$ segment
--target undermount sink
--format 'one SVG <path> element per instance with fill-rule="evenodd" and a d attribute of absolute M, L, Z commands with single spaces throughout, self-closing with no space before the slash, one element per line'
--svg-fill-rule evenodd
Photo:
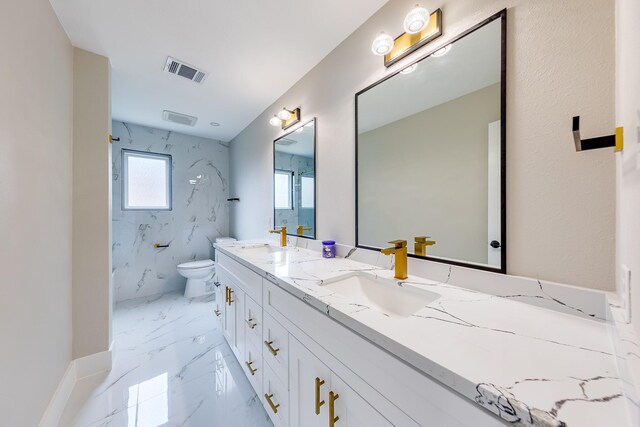
<path fill-rule="evenodd" d="M 396 281 L 361 273 L 352 273 L 329 281 L 322 285 L 325 288 L 331 290 L 355 303 L 366 306 L 394 317 L 409 317 L 427 305 L 439 298 L 438 294 L 424 290 L 399 286 Z"/>
<path fill-rule="evenodd" d="M 253 256 L 262 255 L 266 255 L 281 252 L 285 249 L 276 247 L 266 244 L 262 244 L 260 245 L 244 246 L 240 248 L 241 251 L 249 255 L 255 255 Z"/>

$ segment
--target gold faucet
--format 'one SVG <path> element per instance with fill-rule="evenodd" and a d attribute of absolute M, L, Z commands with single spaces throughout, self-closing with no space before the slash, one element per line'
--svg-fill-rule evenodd
<path fill-rule="evenodd" d="M 436 244 L 436 241 L 431 240 L 427 240 L 431 236 L 419 236 L 415 238 L 414 251 L 415 255 L 423 256 L 427 256 L 427 246 L 431 246 Z"/>
<path fill-rule="evenodd" d="M 312 227 L 304 227 L 303 225 L 299 225 L 298 227 L 297 225 L 297 235 L 299 236 L 303 236 L 303 232 L 306 231 L 311 231 L 312 229 Z"/>
<path fill-rule="evenodd" d="M 382 249 L 381 252 L 385 255 L 395 255 L 395 278 L 398 279 L 403 280 L 408 278 L 407 271 L 407 240 L 396 240 L 389 242 L 395 246 L 391 248 Z"/>
<path fill-rule="evenodd" d="M 282 247 L 286 247 L 287 243 L 287 230 L 286 226 L 282 226 L 280 230 L 270 230 L 269 233 L 280 233 L 280 243 Z"/>

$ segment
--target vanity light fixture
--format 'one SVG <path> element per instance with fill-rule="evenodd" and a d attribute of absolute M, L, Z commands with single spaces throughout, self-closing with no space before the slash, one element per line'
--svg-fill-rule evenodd
<path fill-rule="evenodd" d="M 281 126 L 282 124 L 282 120 L 278 117 L 274 115 L 269 121 L 270 125 L 275 126 Z"/>
<path fill-rule="evenodd" d="M 282 110 L 277 113 L 277 117 L 284 121 L 289 120 L 291 117 L 293 113 L 293 112 L 288 110 L 285 108 L 282 109 Z"/>
<path fill-rule="evenodd" d="M 404 28 L 406 33 L 411 34 L 416 34 L 420 32 L 426 26 L 429 21 L 430 14 L 428 10 L 417 3 L 414 8 L 407 14 L 404 20 Z"/>
<path fill-rule="evenodd" d="M 438 37 L 442 35 L 442 12 L 440 8 L 430 14 L 428 10 L 420 5 L 416 5 L 406 16 L 404 20 L 404 28 L 406 32 L 394 39 L 383 32 L 373 41 L 371 49 L 375 55 L 384 56 L 384 66 L 389 67 Z"/>
<path fill-rule="evenodd" d="M 300 122 L 301 117 L 300 108 L 297 108 L 293 110 L 289 110 L 286 107 L 281 110 L 268 121 L 273 126 L 280 126 L 284 130 Z"/>
<path fill-rule="evenodd" d="M 373 42 L 371 47 L 372 51 L 375 55 L 382 56 L 388 54 L 392 49 L 395 43 L 393 38 L 389 35 L 381 31 L 381 34 L 375 38 Z"/>
<path fill-rule="evenodd" d="M 401 74 L 409 74 L 416 70 L 419 64 L 415 63 L 413 64 L 412 64 L 400 71 Z"/>
<path fill-rule="evenodd" d="M 443 56 L 449 52 L 451 50 L 452 46 L 451 44 L 448 45 L 434 52 L 431 56 L 435 57 L 439 57 Z"/>

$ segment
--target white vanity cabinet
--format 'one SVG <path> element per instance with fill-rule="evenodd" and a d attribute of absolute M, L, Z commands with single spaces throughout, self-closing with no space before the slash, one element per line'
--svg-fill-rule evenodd
<path fill-rule="evenodd" d="M 218 252 L 217 266 L 220 294 L 225 297 L 221 316 L 224 335 L 276 427 L 379 427 L 386 426 L 409 427 L 493 427 L 505 424 L 478 406 L 401 361 L 267 279 L 225 254 Z"/>
<path fill-rule="evenodd" d="M 290 427 L 324 427 L 328 426 L 369 427 L 387 427 L 393 425 L 365 401 L 350 387 L 298 341 L 290 336 L 289 368 L 290 372 Z"/>

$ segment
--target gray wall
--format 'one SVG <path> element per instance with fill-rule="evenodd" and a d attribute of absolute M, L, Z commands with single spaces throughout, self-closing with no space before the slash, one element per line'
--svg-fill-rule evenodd
<path fill-rule="evenodd" d="M 111 343 L 111 321 L 112 299 L 111 267 L 111 148 L 107 138 L 111 131 L 110 78 L 110 64 L 108 58 L 80 49 L 74 48 L 74 79 L 73 208 L 73 359 L 108 350 Z"/>
<path fill-rule="evenodd" d="M 488 124 L 500 119 L 500 85 L 496 84 L 365 133 L 359 136 L 358 158 L 359 162 L 359 242 L 367 246 L 386 247 L 389 240 L 404 239 L 411 243 L 415 236 L 429 235 L 437 244 L 428 248 L 429 255 L 487 264 L 488 192 Z"/>
<path fill-rule="evenodd" d="M 171 291 L 183 291 L 186 280 L 177 273 L 176 266 L 184 262 L 210 258 L 212 254 L 212 245 L 216 237 L 228 236 L 228 201 L 229 152 L 227 144 L 218 141 L 113 121 L 113 135 L 121 140 L 113 143 L 113 268 L 115 295 L 117 301 Z M 121 210 L 122 170 L 121 148 L 170 154 L 173 162 L 172 192 L 173 196 L 173 209 L 169 211 L 125 211 Z M 168 249 L 153 249 L 153 243 L 170 244 Z M 190 184 L 190 180 L 196 180 L 195 185 Z"/>
<path fill-rule="evenodd" d="M 382 59 L 371 54 L 370 43 L 381 30 L 394 35 L 401 34 L 403 18 L 416 2 L 408 0 L 391 0 L 271 106 L 231 142 L 232 193 L 243 201 L 233 206 L 231 214 L 231 232 L 240 238 L 260 237 L 273 224 L 272 197 L 272 141 L 283 133 L 269 124 L 267 120 L 284 105 L 301 107 L 303 117 L 317 117 L 317 159 L 318 239 L 334 238 L 344 243 L 355 243 L 355 203 L 354 94 L 389 73 L 397 71 L 422 54 L 447 44 L 454 36 L 504 8 L 508 8 L 507 63 L 507 189 L 508 273 L 606 290 L 613 289 L 615 209 L 614 159 L 610 149 L 576 153 L 570 134 L 571 116 L 582 115 L 582 132 L 587 136 L 611 134 L 614 125 L 614 6 L 609 0 L 528 1 L 524 0 L 446 0 L 439 4 L 443 12 L 443 36 L 389 69 L 383 66 Z"/>
<path fill-rule="evenodd" d="M 618 292 L 620 292 L 621 266 L 626 265 L 631 271 L 631 321 L 637 334 L 640 334 L 640 238 L 640 167 L 640 135 L 637 130 L 640 124 L 640 83 L 638 79 L 640 72 L 640 28 L 636 19 L 640 14 L 640 3 L 634 0 L 616 0 L 616 22 L 617 26 L 616 43 L 617 69 L 616 126 L 624 126 L 624 151 L 616 153 L 617 169 L 617 244 Z M 637 358 L 630 357 L 627 362 L 635 364 L 636 373 L 640 373 L 640 365 Z M 638 356 L 637 352 L 628 355 Z"/>
<path fill-rule="evenodd" d="M 3 1 L 0 7 L 0 53 L 5 60 L 0 63 L 0 130 L 0 235 L 3 241 L 0 264 L 3 275 L 0 291 L 0 379 L 0 404 L 1 424 L 8 426 L 36 426 L 71 360 L 72 346 L 72 187 L 73 48 L 47 0 L 25 0 L 19 2 Z"/>

